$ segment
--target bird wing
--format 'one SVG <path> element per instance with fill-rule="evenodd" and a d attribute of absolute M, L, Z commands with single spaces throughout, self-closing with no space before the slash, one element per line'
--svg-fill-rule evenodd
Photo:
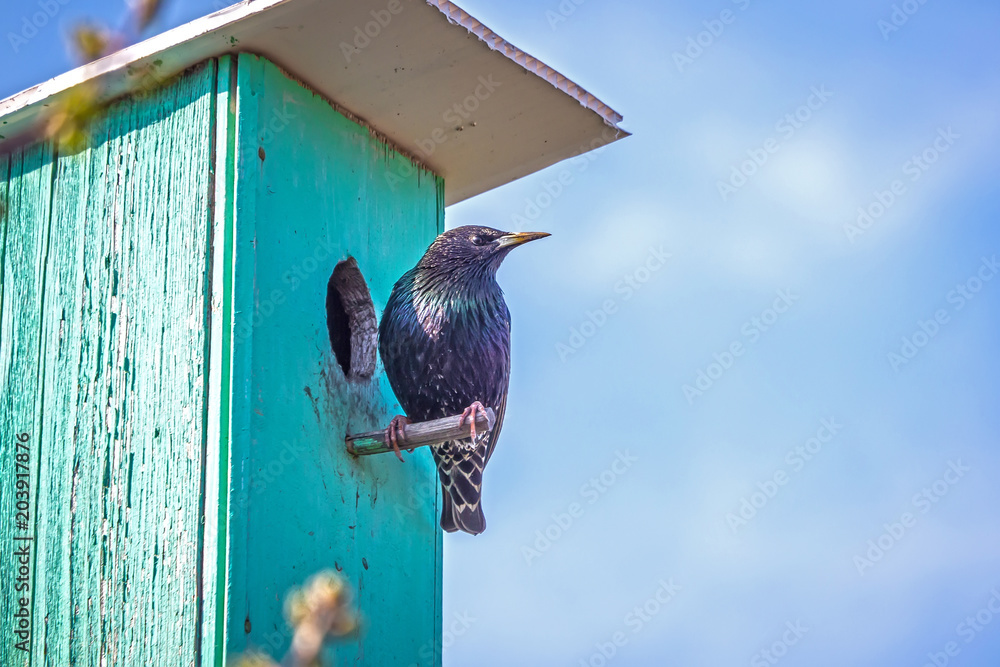
<path fill-rule="evenodd" d="M 507 392 L 504 391 L 498 404 L 495 408 L 495 421 L 493 429 L 490 431 L 487 443 L 486 455 L 484 461 L 484 467 L 489 460 L 497 443 L 500 433 L 504 417 L 507 399 Z"/>
<path fill-rule="evenodd" d="M 510 379 L 510 315 L 504 302 L 503 307 L 503 314 L 504 330 L 507 335 L 503 338 L 502 349 L 499 359 L 501 359 L 502 389 L 494 407 L 495 412 L 495 421 L 494 426 L 489 435 L 484 463 L 484 467 L 489 460 L 498 441 L 504 418 Z"/>

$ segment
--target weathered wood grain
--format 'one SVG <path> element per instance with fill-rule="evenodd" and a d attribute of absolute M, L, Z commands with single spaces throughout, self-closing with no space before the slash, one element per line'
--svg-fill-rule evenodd
<path fill-rule="evenodd" d="M 337 262 L 353 256 L 367 282 L 376 312 L 383 307 L 393 283 L 443 227 L 443 181 L 419 168 L 262 58 L 244 55 L 208 61 L 162 89 L 117 102 L 93 128 L 93 145 L 75 155 L 54 155 L 47 144 L 0 157 L 0 433 L 0 572 L 15 572 L 16 455 L 12 435 L 29 432 L 31 506 L 29 576 L 33 622 L 29 652 L 0 641 L 0 665 L 221 665 L 251 645 L 281 656 L 292 638 L 281 615 L 284 593 L 314 572 L 333 566 L 352 582 L 368 626 L 361 638 L 333 649 L 339 664 L 441 665 L 441 538 L 437 521 L 441 500 L 433 462 L 426 451 L 399 462 L 351 456 L 342 445 L 346 433 L 373 429 L 399 411 L 379 363 L 372 376 L 345 377 L 330 348 L 325 311 L 326 285 Z M 11 638 L 16 601 L 11 588 L 0 595 L 0 634 Z M 400 604 L 420 606 L 421 612 L 399 617 Z"/>
<path fill-rule="evenodd" d="M 0 322 L 0 430 L 3 439 L 0 455 L 0 567 L 4 589 L 0 599 L 0 624 L 3 639 L 0 643 L 0 665 L 29 665 L 29 652 L 18 650 L 15 643 L 15 613 L 22 597 L 28 599 L 36 628 L 39 610 L 33 607 L 35 593 L 44 576 L 38 578 L 36 529 L 39 482 L 38 467 L 43 454 L 42 433 L 42 362 L 45 343 L 41 339 L 42 319 L 46 304 L 45 296 L 53 163 L 50 146 L 35 146 L 10 156 L 4 222 L 3 277 L 3 307 Z M 31 437 L 27 443 L 29 477 L 27 525 L 21 525 L 16 513 L 18 472 L 17 455 L 25 451 L 17 447 L 16 435 L 25 432 Z M 30 552 L 26 563 L 19 562 L 16 552 L 27 546 Z M 20 587 L 26 581 L 29 587 L 27 591 Z"/>
<path fill-rule="evenodd" d="M 76 430 L 80 424 L 77 397 L 81 383 L 81 358 L 85 335 L 81 330 L 82 310 L 79 305 L 83 291 L 82 254 L 86 229 L 89 182 L 92 175 L 92 155 L 84 153 L 71 156 L 62 156 L 57 160 L 52 202 L 50 240 L 46 269 L 46 306 L 42 312 L 43 368 L 41 376 L 43 388 L 42 452 L 36 522 L 37 570 L 39 574 L 35 580 L 35 610 L 33 664 L 70 664 L 69 635 L 73 629 L 73 605 L 78 604 L 83 590 L 72 587 L 71 567 L 73 524 L 72 504 L 74 496 L 73 477 L 76 464 Z M 83 504 L 100 502 L 100 493 L 79 492 Z"/>
<path fill-rule="evenodd" d="M 206 425 L 205 480 L 204 502 L 205 516 L 202 563 L 202 597 L 206 604 L 202 618 L 200 664 L 204 667 L 227 665 L 225 652 L 226 584 L 229 573 L 228 564 L 230 469 L 230 406 L 233 329 L 233 233 L 235 173 L 235 92 L 232 87 L 235 63 L 232 57 L 224 56 L 217 60 L 215 98 L 213 106 L 214 122 L 214 151 L 213 160 L 214 186 L 210 208 L 212 218 L 211 267 L 211 306 L 209 335 L 208 416 Z"/>
<path fill-rule="evenodd" d="M 402 436 L 396 441 L 400 449 L 411 449 L 471 437 L 471 424 L 467 417 L 464 424 L 460 414 L 435 420 L 410 424 L 404 427 Z M 348 452 L 356 456 L 363 456 L 393 452 L 385 429 L 346 436 L 346 445 Z M 492 430 L 495 422 L 495 414 L 492 408 L 487 408 L 485 414 L 477 412 L 476 423 L 477 434 Z"/>
<path fill-rule="evenodd" d="M 31 148 L 10 158 L 19 168 L 8 177 L 11 193 L 4 246 L 4 304 L 2 320 L 3 434 L 29 429 L 33 435 L 35 559 L 31 664 L 86 665 L 139 664 L 194 665 L 201 620 L 202 495 L 205 449 L 209 223 L 214 65 L 210 62 L 162 90 L 115 104 L 93 128 L 92 147 L 77 154 L 49 157 L 48 146 Z M 29 653 L 15 652 L 6 640 L 0 643 L 1 664 L 28 664 Z M 2 497 L 11 489 L 7 459 L 3 463 Z M 4 638 L 10 637 L 8 614 L 0 620 Z M 0 550 L 7 559 L 9 535 L 2 535 Z"/>
<path fill-rule="evenodd" d="M 325 310 L 327 284 L 337 263 L 353 256 L 366 280 L 377 312 L 381 310 L 396 279 L 416 261 L 443 224 L 442 180 L 412 166 L 408 160 L 263 59 L 241 54 L 238 59 L 234 247 L 231 457 L 230 570 L 227 632 L 228 654 L 252 645 L 283 655 L 292 639 L 280 614 L 284 593 L 311 573 L 334 566 L 358 589 L 358 607 L 367 620 L 362 638 L 332 648 L 337 664 L 396 665 L 440 665 L 440 510 L 436 472 L 428 451 L 417 452 L 403 465 L 386 457 L 352 457 L 343 446 L 345 434 L 376 428 L 399 411 L 380 365 L 372 378 L 346 378 L 331 350 Z M 401 607 L 421 611 L 400 615 Z"/>

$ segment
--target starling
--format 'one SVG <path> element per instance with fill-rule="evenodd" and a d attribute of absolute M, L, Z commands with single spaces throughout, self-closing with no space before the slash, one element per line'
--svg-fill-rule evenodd
<path fill-rule="evenodd" d="M 395 417 L 387 432 L 397 456 L 402 460 L 396 440 L 403 424 L 430 420 L 458 414 L 472 419 L 471 438 L 434 445 L 432 449 L 443 491 L 441 526 L 447 532 L 483 533 L 486 520 L 480 504 L 483 471 L 495 447 L 503 421 L 510 371 L 510 315 L 495 277 L 499 266 L 512 248 L 550 234 L 539 232 L 509 233 L 482 226 L 463 226 L 446 232 L 437 237 L 414 268 L 404 274 L 394 285 L 379 326 L 379 350 L 390 384 L 406 416 Z M 493 407 L 497 419 L 491 432 L 475 434 L 475 418 L 485 407 Z"/>

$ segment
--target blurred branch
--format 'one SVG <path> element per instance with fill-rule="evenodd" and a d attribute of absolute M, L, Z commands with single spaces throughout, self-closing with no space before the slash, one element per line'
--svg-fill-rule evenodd
<path fill-rule="evenodd" d="M 343 578 L 334 571 L 326 570 L 315 575 L 301 588 L 293 590 L 286 599 L 285 610 L 286 621 L 295 629 L 290 649 L 281 663 L 281 667 L 317 667 L 321 666 L 320 653 L 325 642 L 331 638 L 343 638 L 358 634 L 358 615 L 351 605 L 351 592 Z M 257 652 L 250 652 L 238 658 L 234 667 L 279 667 L 268 656 Z"/>
<path fill-rule="evenodd" d="M 45 133 L 48 138 L 56 141 L 64 152 L 75 152 L 84 149 L 89 141 L 89 126 L 104 106 L 98 102 L 99 92 L 97 86 L 91 83 L 85 83 L 69 91 L 66 97 L 53 107 L 45 125 Z"/>
<path fill-rule="evenodd" d="M 163 0 L 137 0 L 133 8 L 133 13 L 135 18 L 137 30 L 140 33 L 144 31 L 156 17 L 162 8 Z"/>
<path fill-rule="evenodd" d="M 82 21 L 73 27 L 69 34 L 68 49 L 82 65 L 122 49 L 129 41 L 137 41 L 162 11 L 164 0 L 135 0 L 130 6 L 130 15 L 125 22 L 125 26 L 133 26 L 131 35 L 127 34 L 125 29 L 116 31 L 98 22 Z M 44 137 L 57 143 L 61 151 L 74 152 L 84 149 L 90 141 L 89 126 L 106 109 L 110 102 L 101 100 L 101 91 L 95 83 L 86 83 L 79 86 L 54 105 L 44 128 Z"/>
<path fill-rule="evenodd" d="M 103 57 L 111 50 L 112 35 L 105 27 L 98 24 L 86 23 L 79 23 L 72 30 L 70 41 L 82 61 L 87 62 Z"/>

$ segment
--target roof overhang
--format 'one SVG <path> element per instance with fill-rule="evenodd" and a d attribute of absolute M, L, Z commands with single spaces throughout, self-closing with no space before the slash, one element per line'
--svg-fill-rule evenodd
<path fill-rule="evenodd" d="M 125 95 L 148 83 L 149 68 L 155 68 L 157 78 L 170 77 L 203 60 L 226 53 L 250 52 L 265 56 L 445 179 L 446 203 L 453 204 L 629 134 L 616 126 L 623 118 L 604 103 L 556 71 L 506 41 L 452 3 L 445 0 L 246 0 L 73 70 L 0 101 L 0 131 L 9 147 L 40 124 L 46 107 L 83 83 L 96 82 L 107 100 Z"/>

